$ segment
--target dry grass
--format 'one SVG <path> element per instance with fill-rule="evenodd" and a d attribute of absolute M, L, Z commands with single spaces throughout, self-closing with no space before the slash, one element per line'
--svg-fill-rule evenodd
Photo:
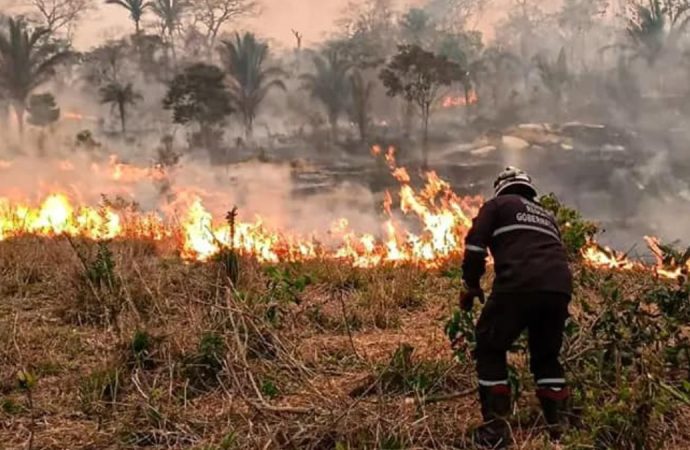
<path fill-rule="evenodd" d="M 115 268 L 105 279 L 84 277 L 85 269 L 96 260 L 96 244 L 26 238 L 0 244 L 0 449 L 96 449 L 173 448 L 222 449 L 473 448 L 463 441 L 464 432 L 479 421 L 472 367 L 455 362 L 443 330 L 458 295 L 458 280 L 409 268 L 358 270 L 328 261 L 283 266 L 271 273 L 251 260 L 241 260 L 239 283 L 232 287 L 221 263 L 188 264 L 145 243 L 111 243 Z M 539 428 L 535 401 L 527 394 L 518 403 L 514 434 L 518 448 L 532 449 L 550 448 Z M 678 424 L 688 420 L 688 410 L 678 410 L 677 417 L 663 428 L 678 430 L 665 448 L 688 448 L 690 437 Z M 18 370 L 35 375 L 36 385 L 23 389 L 16 383 Z M 413 348 L 404 368 L 396 366 L 395 351 Z"/>

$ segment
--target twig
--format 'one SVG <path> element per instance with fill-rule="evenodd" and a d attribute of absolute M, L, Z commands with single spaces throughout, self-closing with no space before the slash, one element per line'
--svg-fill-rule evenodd
<path fill-rule="evenodd" d="M 432 396 L 422 397 L 405 397 L 405 403 L 414 403 L 418 405 L 425 405 L 433 403 L 442 402 L 464 397 L 471 395 L 477 392 L 477 388 L 471 388 L 466 390 L 458 392 L 451 393 Z"/>
<path fill-rule="evenodd" d="M 103 303 L 101 298 L 98 293 L 94 284 L 88 275 L 89 272 L 88 263 L 74 242 L 68 234 L 64 234 L 65 237 L 81 263 L 84 270 L 84 275 L 90 288 L 92 292 L 99 304 Z"/>
<path fill-rule="evenodd" d="M 350 328 L 347 312 L 346 306 L 343 298 L 344 296 L 344 290 L 341 289 L 338 296 L 341 307 L 343 318 L 351 347 L 355 357 L 359 360 L 362 360 L 361 356 L 358 353 L 356 349 L 351 329 Z"/>

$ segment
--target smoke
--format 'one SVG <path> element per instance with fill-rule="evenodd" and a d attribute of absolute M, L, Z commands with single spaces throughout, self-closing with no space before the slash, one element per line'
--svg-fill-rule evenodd
<path fill-rule="evenodd" d="M 366 188 L 358 184 L 346 182 L 330 186 L 312 185 L 318 192 L 307 197 L 298 193 L 309 186 L 296 181 L 294 169 L 286 164 L 271 164 L 251 162 L 224 167 L 213 166 L 199 161 L 187 160 L 172 168 L 140 167 L 119 162 L 115 156 L 97 161 L 93 156 L 80 152 L 72 155 L 67 160 L 23 156 L 0 162 L 0 198 L 9 199 L 13 205 L 24 204 L 36 206 L 49 195 L 58 193 L 66 195 L 76 206 L 94 206 L 102 204 L 104 197 L 111 201 L 118 199 L 136 203 L 143 212 L 153 212 L 169 220 L 179 220 L 195 200 L 200 199 L 207 210 L 217 219 L 222 219 L 227 211 L 237 206 L 242 221 L 251 222 L 260 221 L 271 229 L 302 236 L 323 235 L 340 219 L 347 218 L 351 230 L 376 233 L 380 230 L 380 200 Z"/>
<path fill-rule="evenodd" d="M 476 89 L 478 105 L 437 110 L 432 118 L 430 152 L 434 168 L 445 173 L 455 186 L 474 186 L 489 196 L 493 174 L 508 164 L 529 169 L 544 192 L 554 192 L 608 229 L 604 239 L 626 249 L 645 234 L 656 234 L 666 240 L 690 240 L 685 224 L 690 220 L 690 189 L 685 180 L 690 171 L 684 160 L 690 137 L 684 130 L 690 111 L 683 106 L 688 96 L 686 58 L 690 39 L 684 34 L 654 61 L 631 54 L 623 7 L 616 5 L 599 14 L 600 0 L 581 0 L 551 2 L 494 0 L 465 26 L 484 31 L 484 47 L 509 52 L 518 60 L 483 61 L 486 72 L 479 74 Z M 55 92 L 64 117 L 50 135 L 42 158 L 35 142 L 39 130 L 31 129 L 21 145 L 6 138 L 0 145 L 0 183 L 0 196 L 35 203 L 50 192 L 63 191 L 77 202 L 92 205 L 100 203 L 102 194 L 133 199 L 145 210 L 176 217 L 198 196 L 217 219 L 236 205 L 243 221 L 261 217 L 268 227 L 303 234 L 328 231 L 334 221 L 345 216 L 358 231 L 377 233 L 380 228 L 380 196 L 366 187 L 380 175 L 356 174 L 347 181 L 331 173 L 336 162 L 360 163 L 367 153 L 367 144 L 356 146 L 356 127 L 341 118 L 341 139 L 349 144 L 348 153 L 324 143 L 327 129 L 325 109 L 300 89 L 299 75 L 313 69 L 307 52 L 295 59 L 293 28 L 305 34 L 305 46 L 317 47 L 348 1 L 315 2 L 265 2 L 262 16 L 239 25 L 280 43 L 271 49 L 271 62 L 280 62 L 289 72 L 288 93 L 270 92 L 254 127 L 259 144 L 277 163 L 244 162 L 221 167 L 208 163 L 199 153 L 186 155 L 179 165 L 162 174 L 152 169 L 162 135 L 175 136 L 175 150 L 185 154 L 186 130 L 172 126 L 168 112 L 160 110 L 166 83 L 137 70 L 135 61 L 124 61 L 123 80 L 133 83 L 144 99 L 130 109 L 130 140 L 118 137 L 118 117 L 98 101 L 98 89 L 84 82 L 79 71 L 39 90 Z M 379 85 L 372 94 L 372 142 L 404 141 L 399 152 L 412 161 L 419 154 L 420 138 L 414 127 L 409 141 L 399 138 L 405 121 L 403 105 L 387 97 Z M 606 130 L 621 130 L 632 137 L 626 140 L 605 136 L 593 139 L 565 138 L 557 144 L 527 141 L 511 131 L 520 124 L 564 123 L 570 121 L 603 124 Z M 99 44 L 103 30 L 116 25 L 127 31 L 132 26 L 124 10 L 102 5 L 96 15 L 107 19 L 107 26 L 86 20 L 78 35 L 80 49 Z M 87 151 L 75 145 L 75 134 L 89 128 L 101 146 Z M 423 1 L 396 2 L 400 13 L 410 6 L 432 6 L 431 13 L 438 13 L 439 5 L 455 2 Z M 289 162 L 298 158 L 312 161 L 316 166 L 301 175 Z M 235 117 L 225 131 L 227 143 L 243 133 Z M 126 163 L 119 178 L 113 178 L 113 154 Z M 559 72 L 558 61 L 561 51 L 566 57 L 565 75 Z M 245 152 L 231 156 L 234 163 L 253 155 Z M 366 78 L 377 82 L 374 70 Z M 241 152 L 236 144 L 227 152 Z M 449 94 L 463 96 L 461 88 Z M 537 65 L 539 57 L 548 64 Z"/>

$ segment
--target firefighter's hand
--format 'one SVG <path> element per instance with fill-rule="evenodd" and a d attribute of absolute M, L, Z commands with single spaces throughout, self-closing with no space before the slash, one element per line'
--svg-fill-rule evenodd
<path fill-rule="evenodd" d="M 483 290 L 479 287 L 474 288 L 465 286 L 465 288 L 462 293 L 460 297 L 460 308 L 464 311 L 468 312 L 471 311 L 474 305 L 474 302 L 477 297 L 482 305 L 485 301 L 485 296 Z"/>

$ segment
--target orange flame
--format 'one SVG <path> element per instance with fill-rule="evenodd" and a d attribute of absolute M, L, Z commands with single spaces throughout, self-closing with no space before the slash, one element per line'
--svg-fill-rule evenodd
<path fill-rule="evenodd" d="M 396 193 L 385 191 L 382 208 L 385 217 L 378 237 L 369 233 L 356 233 L 345 218 L 339 219 L 325 235 L 302 236 L 271 229 L 259 216 L 254 221 L 236 222 L 233 236 L 228 224 L 213 217 L 198 196 L 188 194 L 180 214 L 159 215 L 139 213 L 132 209 L 118 209 L 108 204 L 97 207 L 81 206 L 76 198 L 65 192 L 52 191 L 36 204 L 0 197 L 0 241 L 24 235 L 51 237 L 61 235 L 78 236 L 96 240 L 120 238 L 150 239 L 155 241 L 174 240 L 181 256 L 188 260 L 206 261 L 226 247 L 231 247 L 262 262 L 296 261 L 320 258 L 342 260 L 357 267 L 367 268 L 385 264 L 413 264 L 423 268 L 436 268 L 462 255 L 464 238 L 483 201 L 481 197 L 461 197 L 454 192 L 449 183 L 432 171 L 426 173 L 423 187 L 415 189 L 405 168 L 398 166 L 393 147 L 384 153 L 380 147 L 373 147 L 372 154 L 383 155 L 392 175 L 400 184 Z M 626 271 L 651 271 L 660 277 L 673 280 L 685 278 L 690 271 L 690 262 L 679 263 L 665 258 L 658 238 L 646 237 L 646 241 L 657 261 L 653 267 L 631 259 L 626 255 L 591 241 L 582 251 L 583 261 L 595 268 Z M 113 182 L 126 184 L 144 180 L 164 180 L 166 175 L 161 168 L 142 168 L 124 164 L 112 156 L 107 164 L 92 164 L 91 171 Z M 66 160 L 57 164 L 59 171 L 76 171 L 75 166 Z M 12 169 L 12 162 L 0 162 L 0 169 Z"/>
<path fill-rule="evenodd" d="M 449 95 L 443 98 L 442 107 L 446 109 L 450 108 L 459 107 L 465 107 L 465 106 L 478 104 L 479 98 L 475 90 L 470 90 L 467 95 L 455 96 Z"/>
<path fill-rule="evenodd" d="M 226 246 L 231 246 L 243 254 L 251 255 L 263 262 L 291 261 L 318 258 L 342 259 L 358 267 L 371 267 L 382 264 L 410 263 L 425 267 L 438 267 L 445 261 L 461 255 L 463 238 L 482 201 L 479 197 L 460 198 L 451 190 L 450 185 L 433 172 L 426 173 L 426 184 L 419 191 L 411 186 L 409 176 L 404 168 L 397 166 L 394 149 L 389 148 L 384 157 L 392 172 L 401 184 L 397 195 L 386 192 L 383 204 L 383 211 L 387 217 L 378 238 L 371 233 L 359 234 L 350 229 L 347 220 L 342 219 L 331 230 L 330 237 L 336 239 L 332 245 L 324 248 L 319 243 L 324 236 L 307 237 L 287 234 L 271 229 L 258 217 L 252 222 L 236 222 L 234 240 L 227 223 L 215 220 L 199 198 L 193 196 L 188 200 L 178 222 L 167 217 L 119 211 L 107 206 L 93 208 L 79 205 L 66 193 L 49 194 L 38 206 L 0 198 L 0 240 L 28 234 L 51 237 L 59 235 L 80 236 L 93 239 L 130 238 L 144 238 L 160 240 L 178 237 L 181 257 L 191 260 L 207 260 Z M 93 164 L 92 170 L 115 181 L 130 182 L 145 178 L 156 180 L 165 175 L 153 169 L 145 169 L 123 164 L 112 158 L 107 166 Z M 393 216 L 395 201 L 406 221 L 413 218 L 418 224 L 414 232 Z M 70 164 L 63 164 L 60 170 L 75 170 Z"/>

